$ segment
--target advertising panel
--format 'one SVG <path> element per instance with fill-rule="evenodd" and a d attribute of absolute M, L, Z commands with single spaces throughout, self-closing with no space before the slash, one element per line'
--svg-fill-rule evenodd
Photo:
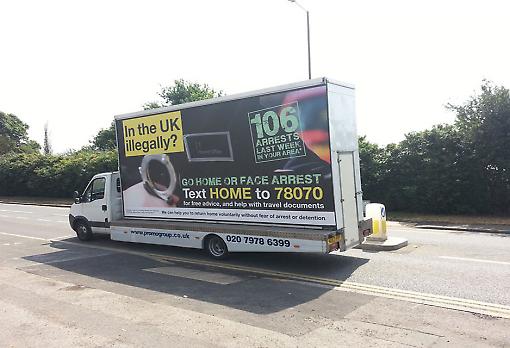
<path fill-rule="evenodd" d="M 116 121 L 125 217 L 187 220 L 303 225 L 330 228 L 336 225 L 332 185 L 326 86 L 317 86 L 193 107 L 149 116 L 140 116 Z"/>

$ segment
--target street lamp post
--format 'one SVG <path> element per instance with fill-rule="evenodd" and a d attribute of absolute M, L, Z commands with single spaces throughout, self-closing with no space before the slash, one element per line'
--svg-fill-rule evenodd
<path fill-rule="evenodd" d="M 310 80 L 311 78 L 311 61 L 310 42 L 310 34 L 309 15 L 309 11 L 306 9 L 300 4 L 295 0 L 287 0 L 289 1 L 296 4 L 298 6 L 303 10 L 306 12 L 307 28 L 307 33 L 308 53 L 308 74 Z"/>

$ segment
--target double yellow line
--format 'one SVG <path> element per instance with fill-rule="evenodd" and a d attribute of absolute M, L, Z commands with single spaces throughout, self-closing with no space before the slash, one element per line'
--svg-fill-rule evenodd
<path fill-rule="evenodd" d="M 178 262 L 244 272 L 247 272 L 267 276 L 330 286 L 335 290 L 353 292 L 367 295 L 387 298 L 420 304 L 469 312 L 510 319 L 510 306 L 496 304 L 452 297 L 397 289 L 377 286 L 354 282 L 338 280 L 308 275 L 276 271 L 267 269 L 233 265 L 211 261 L 168 256 L 156 254 L 149 254 L 149 256 L 159 261 L 163 261 Z"/>
<path fill-rule="evenodd" d="M 233 265 L 221 262 L 210 261 L 156 254 L 102 246 L 58 240 L 52 240 L 52 242 L 59 243 L 76 245 L 86 247 L 136 255 L 139 256 L 148 257 L 160 262 L 177 262 L 229 270 L 252 273 L 264 276 L 310 283 L 331 287 L 335 290 L 353 292 L 372 296 L 381 297 L 426 305 L 469 312 L 510 319 L 510 306 L 477 301 L 466 299 L 409 291 L 377 286 L 354 282 L 338 280 L 302 274 L 284 272 L 267 269 Z"/>

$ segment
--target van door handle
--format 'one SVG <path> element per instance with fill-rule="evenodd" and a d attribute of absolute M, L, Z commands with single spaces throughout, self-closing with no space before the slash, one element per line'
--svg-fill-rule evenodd
<path fill-rule="evenodd" d="M 102 210 L 105 211 L 107 210 L 107 205 L 102 205 Z"/>

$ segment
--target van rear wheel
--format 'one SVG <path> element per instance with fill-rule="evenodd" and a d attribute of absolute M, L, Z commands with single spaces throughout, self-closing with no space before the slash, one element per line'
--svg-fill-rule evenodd
<path fill-rule="evenodd" d="M 75 225 L 75 229 L 78 239 L 82 241 L 89 241 L 92 239 L 93 235 L 89 225 L 86 222 L 82 221 L 78 221 Z"/>
<path fill-rule="evenodd" d="M 225 259 L 228 255 L 229 254 L 228 249 L 223 239 L 216 235 L 211 235 L 206 239 L 205 244 L 205 248 L 208 253 L 212 258 L 217 259 Z"/>

